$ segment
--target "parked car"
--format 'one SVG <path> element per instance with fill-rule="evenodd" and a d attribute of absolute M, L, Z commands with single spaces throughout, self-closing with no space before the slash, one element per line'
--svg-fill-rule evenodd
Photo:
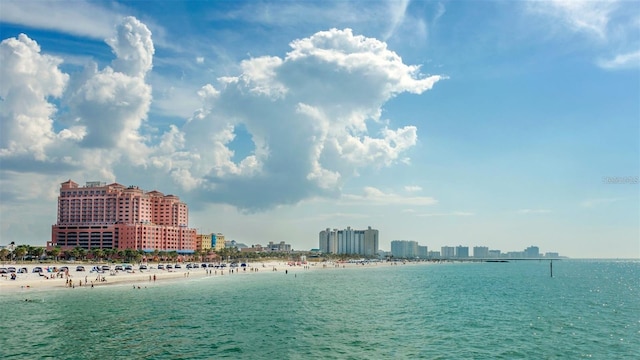
<path fill-rule="evenodd" d="M 179 264 L 177 264 L 173 267 L 176 269 L 180 269 L 183 267 Z"/>
<path fill-rule="evenodd" d="M 8 267 L 8 271 L 11 273 L 15 273 L 16 272 L 16 268 L 14 267 Z"/>
<path fill-rule="evenodd" d="M 104 271 L 108 271 L 110 270 L 110 266 L 108 265 L 102 265 L 101 269 Z"/>
<path fill-rule="evenodd" d="M 191 264 L 187 264 L 186 267 L 188 269 L 192 269 L 193 267 L 193 265 Z"/>
<path fill-rule="evenodd" d="M 146 270 L 148 269 L 147 265 L 143 265 L 145 264 L 139 266 L 139 270 Z"/>
<path fill-rule="evenodd" d="M 193 268 L 200 268 L 200 265 L 199 264 L 195 264 L 194 263 Z"/>
<path fill-rule="evenodd" d="M 6 274 L 10 272 L 5 268 L 0 268 L 0 274 Z"/>
<path fill-rule="evenodd" d="M 207 266 L 207 264 L 206 263 L 202 263 L 201 266 L 202 268 L 206 268 Z"/>
<path fill-rule="evenodd" d="M 131 264 L 127 264 L 125 265 L 124 266 L 124 270 L 127 271 L 133 271 L 133 266 Z"/>
<path fill-rule="evenodd" d="M 44 270 L 40 267 L 35 267 L 32 269 L 32 273 L 42 273 L 43 271 Z"/>
<path fill-rule="evenodd" d="M 26 267 L 21 267 L 23 268 L 19 268 L 17 272 L 20 273 L 28 273 L 28 271 Z"/>
<path fill-rule="evenodd" d="M 172 269 L 173 269 L 173 266 L 171 264 L 167 264 L 166 267 L 167 270 Z"/>
<path fill-rule="evenodd" d="M 158 267 L 159 270 L 163 270 L 165 269 L 165 265 L 163 264 L 159 264 Z"/>
<path fill-rule="evenodd" d="M 86 270 L 85 269 L 84 266 L 77 266 L 76 269 L 76 271 L 82 272 Z"/>
<path fill-rule="evenodd" d="M 116 265 L 114 269 L 114 270 L 119 271 L 123 271 L 124 269 L 122 265 Z"/>

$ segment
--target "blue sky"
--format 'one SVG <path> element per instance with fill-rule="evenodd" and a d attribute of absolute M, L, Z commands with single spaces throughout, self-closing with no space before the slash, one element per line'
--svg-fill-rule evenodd
<path fill-rule="evenodd" d="M 9 242 L 44 244 L 56 219 L 58 184 L 70 178 L 79 183 L 100 179 L 178 195 L 190 205 L 190 225 L 204 232 L 223 232 L 228 238 L 249 244 L 286 241 L 296 249 L 317 248 L 320 229 L 371 226 L 380 230 L 381 248 L 389 250 L 391 240 L 414 240 L 435 250 L 446 245 L 486 246 L 504 251 L 519 251 L 531 245 L 572 257 L 640 257 L 640 3 L 629 1 L 483 1 L 193 2 L 125 2 L 3 1 L 0 5 L 0 97 L 2 101 L 0 139 L 0 245 Z"/>

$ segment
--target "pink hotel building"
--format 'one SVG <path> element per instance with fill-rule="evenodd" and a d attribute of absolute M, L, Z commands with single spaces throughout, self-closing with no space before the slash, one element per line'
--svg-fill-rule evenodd
<path fill-rule="evenodd" d="M 87 182 L 85 187 L 69 180 L 61 184 L 58 206 L 57 223 L 52 226 L 52 239 L 47 244 L 48 249 L 58 246 L 64 249 L 79 247 L 86 249 L 102 248 L 119 249 L 174 251 L 183 254 L 193 253 L 196 247 L 196 229 L 188 228 L 188 206 L 175 195 L 165 195 L 157 191 L 146 192 L 135 186 L 126 187 L 117 183 L 108 184 L 101 182 Z"/>

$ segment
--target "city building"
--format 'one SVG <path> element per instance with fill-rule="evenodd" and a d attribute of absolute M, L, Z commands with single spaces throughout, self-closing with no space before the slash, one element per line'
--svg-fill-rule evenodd
<path fill-rule="evenodd" d="M 428 256 L 429 251 L 428 250 L 428 246 L 424 246 L 418 245 L 417 252 L 417 254 L 418 258 L 422 259 L 426 259 L 430 256 Z"/>
<path fill-rule="evenodd" d="M 157 191 L 146 192 L 135 186 L 126 187 L 117 183 L 107 184 L 103 182 L 87 182 L 85 187 L 69 180 L 61 184 L 58 200 L 57 223 L 52 226 L 51 241 L 47 242 L 47 249 L 59 246 L 64 249 L 79 247 L 89 250 L 97 248 L 108 249 L 127 249 L 142 250 L 150 252 L 155 250 L 166 251 L 176 251 L 182 254 L 193 253 L 196 248 L 196 229 L 188 228 L 188 206 L 175 195 L 165 195 Z"/>
<path fill-rule="evenodd" d="M 527 247 L 524 251 L 524 256 L 527 258 L 540 258 L 541 256 L 540 252 L 539 251 L 539 247 L 535 246 L 529 246 L 531 247 Z"/>
<path fill-rule="evenodd" d="M 473 249 L 473 257 L 476 258 L 488 258 L 489 256 L 489 248 L 484 246 L 474 246 Z"/>
<path fill-rule="evenodd" d="M 212 238 L 213 234 L 197 234 L 196 239 L 196 250 L 202 251 L 204 250 L 208 250 L 212 249 Z"/>
<path fill-rule="evenodd" d="M 455 251 L 455 257 L 458 258 L 468 258 L 469 256 L 469 248 L 468 246 L 464 246 L 458 245 L 460 246 L 456 246 Z"/>
<path fill-rule="evenodd" d="M 428 258 L 432 259 L 436 259 L 441 257 L 441 253 L 438 251 L 428 251 Z"/>
<path fill-rule="evenodd" d="M 441 257 L 445 259 L 450 258 L 454 258 L 455 256 L 455 249 L 454 247 L 446 246 L 442 246 L 441 249 Z"/>
<path fill-rule="evenodd" d="M 417 241 L 399 240 L 391 241 L 391 253 L 393 257 L 397 258 L 401 258 L 414 259 L 414 258 L 427 259 L 429 255 L 428 247 L 419 245 Z"/>
<path fill-rule="evenodd" d="M 225 236 L 221 233 L 213 233 L 211 234 L 212 238 L 212 245 L 211 245 L 214 250 L 215 251 L 219 251 L 225 248 L 226 243 L 225 238 Z"/>
<path fill-rule="evenodd" d="M 291 252 L 293 247 L 289 244 L 287 244 L 283 241 L 277 244 L 270 241 L 266 247 L 266 251 L 281 252 Z"/>
<path fill-rule="evenodd" d="M 319 232 L 319 247 L 322 252 L 332 254 L 357 254 L 367 256 L 377 256 L 379 248 L 379 230 L 373 229 L 369 226 L 366 230 L 357 230 L 349 228 L 342 230 L 332 229 L 328 229 Z"/>

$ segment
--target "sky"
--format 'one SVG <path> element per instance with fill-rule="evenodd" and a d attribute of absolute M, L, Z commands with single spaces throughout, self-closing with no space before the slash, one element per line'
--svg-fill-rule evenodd
<path fill-rule="evenodd" d="M 379 229 L 381 250 L 389 250 L 392 240 L 412 240 L 439 252 L 441 246 L 486 246 L 508 252 L 536 245 L 542 251 L 578 258 L 640 258 L 640 2 L 632 1 L 193 1 L 4 1 L 0 5 L 0 243 L 45 245 L 56 221 L 59 184 L 67 180 L 116 182 L 177 195 L 189 205 L 189 224 L 201 233 L 221 232 L 229 239 L 248 244 L 286 241 L 299 251 L 318 247 L 318 233 L 325 228 Z"/>

